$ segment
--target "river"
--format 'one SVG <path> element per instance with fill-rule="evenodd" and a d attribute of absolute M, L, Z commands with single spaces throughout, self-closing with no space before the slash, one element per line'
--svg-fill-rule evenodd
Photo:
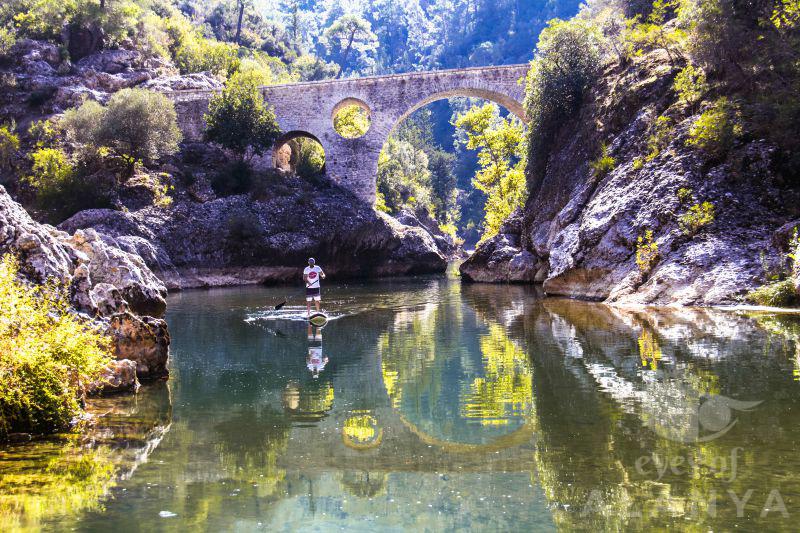
<path fill-rule="evenodd" d="M 138 395 L 90 401 L 95 423 L 84 433 L 0 449 L 0 530 L 157 531 L 323 531 L 342 528 L 352 531 L 554 531 L 659 528 L 702 530 L 795 530 L 800 513 L 800 320 L 797 316 L 690 309 L 621 310 L 599 304 L 544 298 L 529 286 L 462 285 L 450 278 L 420 278 L 326 285 L 323 296 L 332 319 L 323 330 L 308 329 L 297 288 L 251 287 L 184 292 L 170 296 L 168 318 L 172 339 L 171 380 L 144 386 Z M 286 298 L 289 305 L 276 312 L 271 307 Z"/>

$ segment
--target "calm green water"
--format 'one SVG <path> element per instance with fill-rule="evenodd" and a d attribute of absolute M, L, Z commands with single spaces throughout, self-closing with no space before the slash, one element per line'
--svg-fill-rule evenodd
<path fill-rule="evenodd" d="M 798 317 L 763 314 L 753 316 L 701 310 L 623 311 L 596 304 L 540 298 L 532 288 L 460 284 L 457 280 L 421 279 L 325 287 L 325 306 L 336 317 L 322 331 L 310 330 L 298 314 L 298 290 L 283 288 L 249 288 L 186 292 L 170 298 L 168 319 L 173 340 L 171 381 L 147 386 L 137 396 L 93 401 L 96 425 L 84 435 L 0 450 L 0 528 L 96 531 L 224 530 L 489 531 L 608 530 L 658 528 L 701 530 L 795 530 L 800 514 L 800 362 Z M 288 295 L 291 305 L 277 314 L 268 309 Z"/>

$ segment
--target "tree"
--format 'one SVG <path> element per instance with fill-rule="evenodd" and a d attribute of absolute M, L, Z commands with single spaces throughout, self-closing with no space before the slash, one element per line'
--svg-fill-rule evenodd
<path fill-rule="evenodd" d="M 456 120 L 456 126 L 467 134 L 467 149 L 478 150 L 479 169 L 473 180 L 475 187 L 487 194 L 484 223 L 485 228 L 482 241 L 497 234 L 501 225 L 515 209 L 522 207 L 527 195 L 524 171 L 525 163 L 524 159 L 525 149 L 523 125 L 516 119 L 500 118 L 497 105 L 487 104 L 481 107 L 475 106 Z"/>
<path fill-rule="evenodd" d="M 61 122 L 69 139 L 93 150 L 106 147 L 128 160 L 130 171 L 137 161 L 152 162 L 164 156 L 177 152 L 182 136 L 177 124 L 177 115 L 172 102 L 163 94 L 143 89 L 124 89 L 113 94 L 106 107 L 92 101 L 87 101 L 78 108 L 69 110 L 65 114 Z"/>
<path fill-rule="evenodd" d="M 601 52 L 602 37 L 598 28 L 589 22 L 578 20 L 552 20 L 540 36 L 535 57 L 528 74 L 525 101 L 526 113 L 530 119 L 528 134 L 528 170 L 531 192 L 535 191 L 542 179 L 553 140 L 562 124 L 577 112 L 586 91 L 598 74 L 602 58 Z"/>
<path fill-rule="evenodd" d="M 246 155 L 261 155 L 274 144 L 280 133 L 274 112 L 264 101 L 252 76 L 236 75 L 226 82 L 224 89 L 211 98 L 205 118 L 206 124 L 205 137 L 207 141 L 215 142 L 232 151 L 244 162 Z"/>
<path fill-rule="evenodd" d="M 237 44 L 241 44 L 241 35 L 242 25 L 245 9 L 248 6 L 252 5 L 252 0 L 236 0 L 236 6 L 238 10 L 236 29 L 234 40 Z"/>
<path fill-rule="evenodd" d="M 339 70 L 335 78 L 340 78 L 346 66 L 351 53 L 354 48 L 361 53 L 365 53 L 376 50 L 377 44 L 377 37 L 372 31 L 370 23 L 360 16 L 353 14 L 346 14 L 337 19 L 325 30 L 323 37 L 329 53 L 335 53 L 339 55 Z"/>

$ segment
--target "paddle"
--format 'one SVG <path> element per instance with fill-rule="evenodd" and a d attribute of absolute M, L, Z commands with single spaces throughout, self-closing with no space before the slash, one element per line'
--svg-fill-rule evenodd
<path fill-rule="evenodd" d="M 274 310 L 279 310 L 284 307 L 287 302 L 285 300 L 278 304 L 279 305 L 274 306 Z"/>

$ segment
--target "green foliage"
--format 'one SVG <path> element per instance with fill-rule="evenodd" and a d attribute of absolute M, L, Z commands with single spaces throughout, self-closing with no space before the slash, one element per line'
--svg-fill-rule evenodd
<path fill-rule="evenodd" d="M 13 256 L 5 255 L 0 262 L 0 351 L 3 355 L 0 362 L 0 440 L 12 432 L 48 433 L 65 428 L 80 411 L 79 396 L 83 387 L 98 377 L 101 370 L 111 359 L 110 339 L 99 330 L 70 313 L 63 291 L 55 286 L 32 288 L 17 281 L 18 265 Z"/>
<path fill-rule="evenodd" d="M 358 59 L 362 61 L 364 56 L 376 49 L 377 45 L 377 37 L 372 31 L 370 23 L 365 19 L 357 14 L 349 13 L 338 18 L 324 31 L 323 42 L 328 52 L 337 58 L 337 62 L 340 66 L 336 77 L 340 78 L 344 70 L 350 65 L 353 55 L 359 54 Z"/>
<path fill-rule="evenodd" d="M 301 137 L 294 140 L 297 144 L 297 161 L 295 169 L 298 176 L 309 179 L 319 176 L 324 171 L 325 159 L 325 155 L 324 150 L 320 143 L 315 140 L 310 138 Z"/>
<path fill-rule="evenodd" d="M 271 108 L 265 103 L 256 83 L 250 76 L 233 76 L 226 84 L 224 89 L 211 98 L 205 118 L 207 126 L 205 133 L 206 140 L 217 143 L 237 154 L 240 158 L 244 158 L 246 154 L 261 155 L 274 144 L 280 134 L 275 115 Z"/>
<path fill-rule="evenodd" d="M 601 146 L 601 151 L 599 157 L 590 164 L 595 176 L 601 178 L 609 174 L 616 166 L 616 159 L 609 154 L 608 144 L 604 143 Z"/>
<path fill-rule="evenodd" d="M 237 45 L 205 38 L 189 21 L 182 17 L 172 17 L 166 21 L 165 30 L 170 39 L 170 51 L 176 65 L 183 74 L 210 71 L 225 78 L 232 75 L 240 68 L 240 62 Z"/>
<path fill-rule="evenodd" d="M 15 132 L 15 124 L 13 123 L 0 125 L 0 170 L 8 170 L 12 167 L 14 158 L 20 147 L 20 143 L 18 135 Z"/>
<path fill-rule="evenodd" d="M 687 204 L 693 200 L 693 192 L 691 188 L 681 187 L 676 193 L 680 204 L 683 205 Z"/>
<path fill-rule="evenodd" d="M 688 65 L 676 75 L 673 86 L 678 96 L 679 101 L 689 106 L 693 106 L 698 103 L 703 96 L 708 92 L 709 88 L 704 71 L 691 65 Z"/>
<path fill-rule="evenodd" d="M 644 162 L 650 162 L 660 155 L 661 151 L 665 149 L 669 144 L 672 138 L 672 121 L 667 117 L 663 116 L 659 116 L 653 125 L 652 132 L 648 137 L 647 142 L 647 153 L 644 158 Z"/>
<path fill-rule="evenodd" d="M 633 161 L 633 165 L 632 166 L 633 170 L 637 171 L 642 169 L 643 168 L 645 163 L 645 159 L 642 157 L 635 157 Z"/>
<path fill-rule="evenodd" d="M 624 38 L 637 56 L 649 50 L 658 49 L 664 50 L 673 66 L 680 55 L 681 44 L 685 39 L 685 32 L 678 26 L 668 27 L 665 23 L 674 16 L 675 11 L 679 4 L 679 0 L 654 0 L 652 10 L 643 22 L 638 16 L 628 22 Z"/>
<path fill-rule="evenodd" d="M 771 15 L 770 20 L 774 27 L 780 30 L 788 30 L 800 27 L 800 0 L 782 0 L 776 3 Z"/>
<path fill-rule="evenodd" d="M 482 241 L 497 234 L 501 225 L 513 211 L 523 205 L 527 197 L 527 187 L 524 173 L 525 157 L 524 128 L 518 120 L 499 117 L 497 106 L 493 104 L 487 104 L 481 107 L 474 107 L 458 117 L 455 125 L 466 133 L 468 149 L 477 149 L 479 168 L 473 179 L 474 186 L 488 195 L 485 206 L 484 231 Z"/>
<path fill-rule="evenodd" d="M 377 181 L 378 191 L 384 199 L 384 205 L 392 212 L 397 212 L 405 208 L 431 214 L 434 208 L 432 199 L 431 176 L 428 157 L 424 150 L 416 148 L 410 142 L 398 139 L 392 135 L 387 141 L 379 155 Z"/>
<path fill-rule="evenodd" d="M 140 160 L 151 162 L 177 151 L 181 136 L 173 103 L 162 94 L 142 89 L 124 89 L 114 94 L 105 107 L 93 101 L 87 101 L 78 108 L 69 110 L 64 114 L 61 123 L 69 139 L 93 150 L 105 147 L 133 162 Z"/>
<path fill-rule="evenodd" d="M 60 222 L 82 209 L 102 207 L 109 207 L 110 185 L 96 181 L 86 176 L 74 165 L 60 148 L 40 147 L 31 153 L 32 173 L 22 180 L 34 189 L 38 207 L 45 210 L 54 224 Z"/>
<path fill-rule="evenodd" d="M 747 294 L 747 299 L 759 305 L 777 307 L 789 307 L 799 304 L 798 296 L 794 286 L 794 282 L 790 279 L 772 282 L 751 291 Z"/>
<path fill-rule="evenodd" d="M 16 34 L 13 27 L 8 27 L 0 25 L 0 57 L 4 56 L 9 52 L 16 42 Z"/>
<path fill-rule="evenodd" d="M 718 160 L 727 155 L 735 140 L 742 135 L 743 129 L 739 113 L 735 105 L 723 96 L 718 100 L 696 120 L 689 132 L 689 138 L 686 142 L 687 145 L 696 147 L 703 151 L 713 160 Z"/>
<path fill-rule="evenodd" d="M 344 106 L 335 113 L 333 123 L 335 131 L 343 137 L 351 139 L 361 137 L 366 134 L 370 126 L 370 119 L 368 111 L 361 106 L 356 104 L 351 104 Z"/>
<path fill-rule="evenodd" d="M 542 180 L 553 139 L 564 122 L 576 112 L 590 83 L 596 78 L 600 68 L 602 36 L 597 27 L 591 23 L 580 20 L 561 21 L 557 19 L 550 21 L 540 35 L 536 53 L 527 77 L 525 107 L 530 121 L 528 127 L 528 156 L 530 177 L 535 189 Z"/>
<path fill-rule="evenodd" d="M 636 253 L 635 257 L 637 266 L 640 272 L 644 276 L 648 275 L 659 258 L 659 253 L 658 246 L 653 237 L 653 231 L 648 229 L 644 233 L 637 238 Z"/>
<path fill-rule="evenodd" d="M 715 206 L 709 200 L 693 205 L 688 209 L 689 210 L 678 218 L 679 224 L 684 234 L 691 236 L 695 235 L 704 227 L 712 223 L 715 219 Z"/>
<path fill-rule="evenodd" d="M 290 69 L 293 75 L 303 81 L 316 81 L 333 78 L 338 71 L 338 66 L 331 62 L 327 62 L 316 56 L 309 54 L 305 54 L 300 56 L 290 65 Z"/>
<path fill-rule="evenodd" d="M 379 189 L 376 193 L 375 210 L 380 212 L 387 213 L 391 213 L 391 209 L 387 206 L 385 197 Z"/>

